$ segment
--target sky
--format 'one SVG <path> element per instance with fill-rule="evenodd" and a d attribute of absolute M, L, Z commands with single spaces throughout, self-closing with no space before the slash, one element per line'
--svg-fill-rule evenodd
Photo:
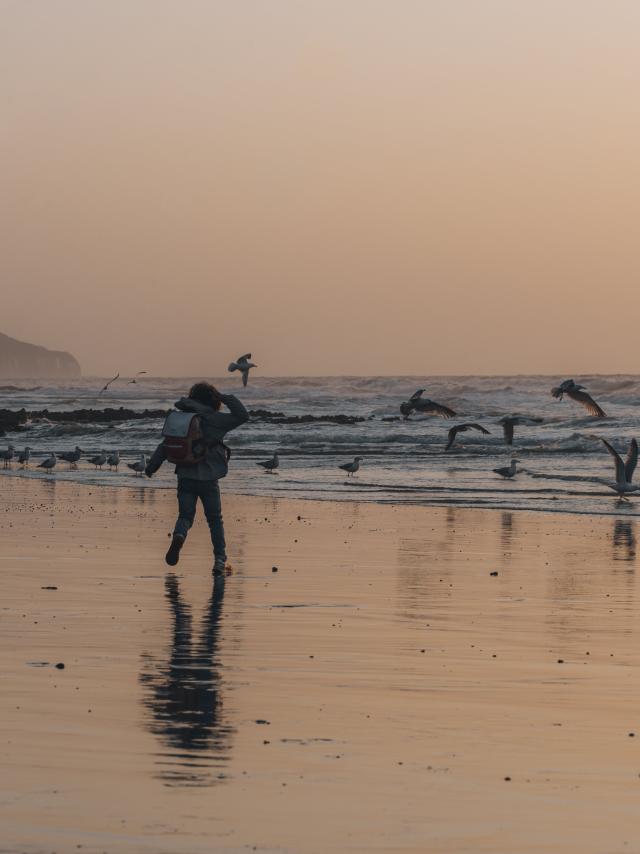
<path fill-rule="evenodd" d="M 221 375 L 232 358 L 251 351 L 263 375 L 598 373 L 638 371 L 640 172 L 640 2 L 621 0 L 87 0 L 0 0 L 0 231 L 1 331 L 23 340 L 73 352 L 87 374 Z"/>

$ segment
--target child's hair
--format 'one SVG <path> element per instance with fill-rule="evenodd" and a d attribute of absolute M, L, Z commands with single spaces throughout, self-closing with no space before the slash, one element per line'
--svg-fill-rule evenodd
<path fill-rule="evenodd" d="M 221 406 L 220 394 L 216 388 L 209 383 L 203 381 L 195 384 L 190 388 L 189 395 L 190 398 L 214 409 L 219 410 Z"/>

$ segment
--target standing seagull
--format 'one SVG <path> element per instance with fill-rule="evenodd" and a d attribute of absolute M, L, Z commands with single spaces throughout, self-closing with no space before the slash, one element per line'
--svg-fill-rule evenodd
<path fill-rule="evenodd" d="M 136 373 L 136 374 L 129 382 L 128 384 L 133 384 L 137 383 L 137 378 L 141 376 L 142 375 L 147 374 L 147 371 L 140 371 Z"/>
<path fill-rule="evenodd" d="M 228 372 L 241 371 L 243 386 L 247 386 L 249 374 L 249 369 L 258 366 L 250 361 L 252 357 L 251 353 L 248 353 L 237 358 L 236 362 L 231 362 L 228 367 Z"/>
<path fill-rule="evenodd" d="M 101 394 L 108 389 L 111 384 L 117 380 L 120 376 L 119 372 L 118 372 L 115 377 L 114 377 L 106 383 L 100 391 L 99 394 Z"/>
<path fill-rule="evenodd" d="M 602 409 L 584 389 L 584 386 L 575 383 L 573 379 L 563 381 L 558 387 L 550 389 L 553 397 L 559 400 L 563 400 L 563 395 L 566 394 L 572 399 L 581 404 L 587 410 L 589 414 L 595 417 L 606 417 L 606 413 Z"/>
<path fill-rule="evenodd" d="M 256 464 L 263 467 L 267 473 L 275 473 L 275 469 L 279 468 L 279 457 L 277 452 L 275 452 L 272 458 L 268 460 L 264 461 L 257 462 Z"/>
<path fill-rule="evenodd" d="M 107 462 L 107 456 L 105 451 L 101 450 L 100 454 L 93 457 L 89 459 L 89 462 L 95 466 L 96 468 L 102 470 L 102 466 Z"/>
<path fill-rule="evenodd" d="M 353 461 L 353 462 L 345 464 L 339 466 L 340 469 L 344 470 L 348 473 L 347 476 L 353 476 L 359 469 L 360 463 L 364 458 L 360 456 L 356 456 Z"/>
<path fill-rule="evenodd" d="M 638 456 L 638 445 L 635 438 L 631 440 L 626 460 L 624 464 L 620 456 L 610 444 L 603 438 L 600 439 L 614 459 L 615 464 L 616 478 L 615 484 L 608 481 L 604 481 L 604 483 L 619 494 L 620 498 L 624 498 L 624 494 L 640 490 L 640 486 L 632 486 L 632 478 L 637 464 Z"/>
<path fill-rule="evenodd" d="M 505 444 L 512 446 L 514 434 L 514 426 L 527 425 L 542 423 L 543 419 L 535 417 L 513 416 L 505 416 L 497 422 L 502 424 Z"/>
<path fill-rule="evenodd" d="M 109 455 L 107 459 L 107 463 L 110 469 L 115 468 L 116 472 L 118 471 L 118 467 L 120 462 L 119 451 L 116 450 Z"/>
<path fill-rule="evenodd" d="M 50 453 L 50 455 L 37 466 L 49 471 L 55 467 L 57 460 L 56 453 Z"/>
<path fill-rule="evenodd" d="M 31 446 L 26 446 L 23 451 L 19 454 L 18 461 L 22 466 L 23 468 L 27 467 L 29 462 L 30 456 Z"/>
<path fill-rule="evenodd" d="M 424 389 L 418 389 L 411 397 L 408 401 L 404 402 L 400 405 L 400 410 L 406 421 L 413 410 L 424 414 L 434 414 L 444 418 L 448 418 L 455 417 L 456 413 L 450 408 L 423 397 Z"/>
<path fill-rule="evenodd" d="M 66 452 L 60 454 L 60 459 L 61 459 L 71 464 L 71 468 L 77 468 L 77 463 L 80 459 L 82 453 L 82 449 L 76 446 L 74 451 Z"/>
<path fill-rule="evenodd" d="M 448 432 L 448 443 L 445 448 L 447 452 L 454 444 L 457 434 L 471 429 L 476 430 L 484 434 L 491 434 L 488 430 L 476 423 L 465 423 L 452 427 Z"/>
<path fill-rule="evenodd" d="M 3 467 L 5 469 L 9 467 L 9 463 L 13 460 L 14 456 L 14 446 L 10 444 L 5 451 L 0 452 L 0 459 L 2 459 L 4 464 Z"/>
<path fill-rule="evenodd" d="M 141 453 L 138 461 L 134 463 L 128 463 L 127 466 L 135 472 L 137 476 L 141 476 L 145 470 L 146 466 L 146 458 L 144 453 Z"/>
<path fill-rule="evenodd" d="M 514 477 L 516 473 L 516 463 L 520 462 L 518 459 L 512 458 L 509 467 L 503 467 L 492 470 L 506 479 L 510 479 Z"/>

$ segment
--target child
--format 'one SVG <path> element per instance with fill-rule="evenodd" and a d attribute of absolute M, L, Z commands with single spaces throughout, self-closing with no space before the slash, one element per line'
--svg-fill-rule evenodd
<path fill-rule="evenodd" d="M 219 576 L 224 574 L 227 559 L 218 480 L 227 474 L 227 455 L 222 442 L 227 432 L 248 421 L 249 415 L 243 404 L 234 395 L 221 395 L 214 386 L 205 382 L 198 382 L 190 389 L 189 396 L 181 398 L 175 405 L 179 410 L 200 415 L 207 450 L 205 458 L 197 463 L 176 465 L 175 472 L 178 478 L 177 494 L 179 512 L 170 547 L 166 555 L 166 563 L 173 567 L 178 563 L 180 551 L 194 520 L 198 497 L 201 501 L 210 530 L 214 553 L 213 575 Z M 162 442 L 151 457 L 144 472 L 150 477 L 158 470 L 167 456 Z M 219 412 L 222 403 L 229 409 L 229 413 Z"/>

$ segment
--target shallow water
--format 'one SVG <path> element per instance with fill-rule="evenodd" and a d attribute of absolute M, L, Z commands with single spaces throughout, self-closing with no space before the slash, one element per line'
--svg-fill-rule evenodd
<path fill-rule="evenodd" d="M 572 512 L 638 515 L 634 501 L 622 505 L 601 480 L 613 480 L 613 462 L 597 437 L 606 437 L 625 454 L 629 440 L 637 434 L 640 412 L 640 378 L 633 376 L 577 376 L 608 414 L 606 419 L 592 419 L 572 400 L 554 401 L 548 390 L 564 377 L 415 377 L 263 378 L 256 374 L 244 390 L 235 377 L 218 381 L 221 390 L 237 392 L 249 408 L 282 412 L 286 415 L 347 414 L 367 419 L 355 425 L 316 424 L 282 425 L 254 422 L 228 435 L 234 454 L 225 489 L 238 493 L 309 498 Z M 0 407 L 55 410 L 122 406 L 138 410 L 169 407 L 190 385 L 191 379 L 151 379 L 132 384 L 118 383 L 102 396 L 96 393 L 104 381 L 86 378 L 73 385 L 15 382 L 0 388 Z M 132 462 L 140 451 L 152 451 L 159 438 L 160 420 L 103 425 L 35 423 L 27 432 L 7 437 L 18 447 L 30 443 L 36 460 L 50 450 L 68 450 L 78 444 L 89 454 L 101 449 L 119 449 L 124 459 Z M 425 395 L 454 409 L 460 416 L 448 421 L 432 416 L 413 416 L 408 422 L 383 420 L 399 416 L 398 405 L 418 388 L 426 388 Z M 115 485 L 131 485 L 133 476 L 124 463 L 119 473 L 95 472 L 85 461 L 76 471 L 59 462 L 55 478 Z M 517 427 L 512 449 L 504 446 L 499 418 L 508 413 L 543 417 L 540 425 Z M 491 431 L 490 437 L 474 432 L 461 433 L 452 451 L 444 453 L 449 426 L 466 421 L 478 421 Z M 513 452 L 520 461 L 521 472 L 513 482 L 505 482 L 491 470 L 507 464 Z M 279 449 L 282 464 L 277 475 L 266 475 L 255 464 Z M 158 476 L 144 486 L 169 488 L 175 483 L 170 466 L 164 466 Z M 357 455 L 365 457 L 356 477 L 347 479 L 338 467 Z M 25 476 L 43 477 L 42 472 L 27 472 Z"/>

